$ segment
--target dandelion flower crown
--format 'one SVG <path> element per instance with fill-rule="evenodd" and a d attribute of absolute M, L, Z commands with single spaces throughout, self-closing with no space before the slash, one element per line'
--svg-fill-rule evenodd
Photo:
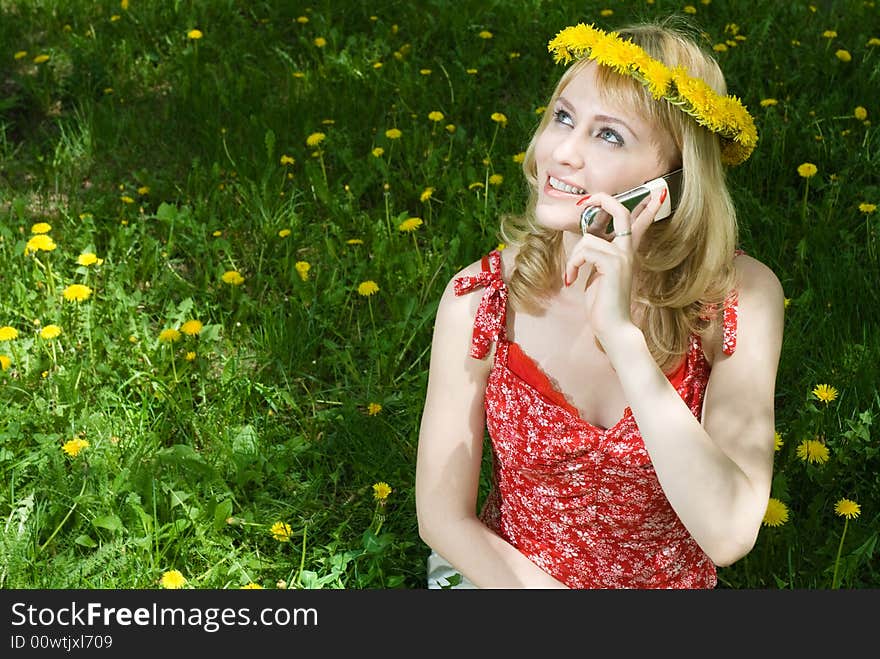
<path fill-rule="evenodd" d="M 647 54 L 642 48 L 614 32 L 608 33 L 591 25 L 580 24 L 562 29 L 548 44 L 548 50 L 553 54 L 555 62 L 568 64 L 571 60 L 586 58 L 611 68 L 619 74 L 629 76 L 643 85 L 656 100 L 664 99 L 695 119 L 697 123 L 720 136 L 722 147 L 722 163 L 737 166 L 749 158 L 757 143 L 758 135 L 753 119 L 740 100 L 733 95 L 721 96 L 708 86 L 702 79 L 693 77 L 681 66 L 670 68 Z"/>

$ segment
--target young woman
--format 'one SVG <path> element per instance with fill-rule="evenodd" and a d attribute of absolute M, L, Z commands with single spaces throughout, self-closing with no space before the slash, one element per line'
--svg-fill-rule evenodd
<path fill-rule="evenodd" d="M 437 313 L 417 461 L 416 502 L 421 538 L 434 550 L 428 560 L 429 587 L 712 588 L 717 584 L 716 567 L 735 562 L 752 549 L 768 502 L 774 449 L 774 387 L 782 340 L 783 293 L 774 272 L 737 248 L 736 216 L 725 182 L 725 167 L 748 159 L 758 139 L 751 116 L 726 87 L 717 63 L 685 33 L 668 25 L 643 24 L 611 34 L 582 23 L 561 31 L 548 45 L 558 62 L 574 62 L 561 77 L 528 148 L 523 168 L 532 190 L 527 211 L 518 226 L 501 225 L 508 248 L 492 252 L 456 274 L 445 289 Z M 680 168 L 684 171 L 679 196 L 658 189 L 630 212 L 613 195 Z M 487 428 L 492 447 L 492 489 L 477 512 L 484 435 Z M 677 207 L 670 217 L 654 222 L 658 209 L 671 202 Z M 580 218 L 591 207 L 599 211 L 591 224 Z"/>

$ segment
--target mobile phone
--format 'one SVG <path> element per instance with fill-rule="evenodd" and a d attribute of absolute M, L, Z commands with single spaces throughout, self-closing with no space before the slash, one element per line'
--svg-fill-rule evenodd
<path fill-rule="evenodd" d="M 625 207 L 631 212 L 637 205 L 655 190 L 667 190 L 667 195 L 654 219 L 655 222 L 668 218 L 676 209 L 681 195 L 682 177 L 682 169 L 680 168 L 613 196 Z M 586 234 L 588 228 L 592 223 L 601 208 L 597 206 L 587 207 L 582 213 L 580 221 L 582 233 Z M 611 233 L 613 229 L 613 220 L 608 223 L 605 233 Z"/>

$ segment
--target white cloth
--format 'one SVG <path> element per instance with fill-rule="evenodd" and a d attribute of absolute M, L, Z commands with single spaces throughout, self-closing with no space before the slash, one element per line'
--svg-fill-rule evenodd
<path fill-rule="evenodd" d="M 433 550 L 427 559 L 427 584 L 429 589 L 475 589 L 478 587 L 469 581 L 459 572 L 445 559 Z M 456 575 L 460 576 L 460 582 L 455 585 L 450 585 L 449 579 Z"/>

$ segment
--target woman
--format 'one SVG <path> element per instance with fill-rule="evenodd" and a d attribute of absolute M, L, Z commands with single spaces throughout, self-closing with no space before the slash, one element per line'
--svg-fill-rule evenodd
<path fill-rule="evenodd" d="M 416 500 L 421 538 L 433 549 L 429 562 L 429 587 L 714 588 L 717 566 L 730 565 L 752 549 L 769 498 L 774 448 L 774 389 L 782 339 L 783 295 L 778 279 L 765 265 L 736 249 L 736 215 L 724 181 L 725 167 L 748 159 L 758 139 L 751 117 L 735 97 L 728 96 L 718 64 L 684 33 L 666 25 L 645 24 L 609 34 L 583 23 L 561 31 L 549 46 L 557 61 L 575 62 L 560 78 L 522 164 L 531 189 L 528 211 L 519 226 L 501 226 L 508 248 L 493 252 L 454 275 L 438 305 L 417 461 Z M 629 212 L 613 195 L 680 168 L 684 171 L 679 199 L 667 200 L 668 192 L 657 191 Z M 493 447 L 492 487 L 478 515 L 477 502 L 485 429 Z M 670 201 L 678 206 L 669 218 L 654 222 L 659 208 Z M 593 222 L 580 222 L 585 209 L 598 209 Z"/>

